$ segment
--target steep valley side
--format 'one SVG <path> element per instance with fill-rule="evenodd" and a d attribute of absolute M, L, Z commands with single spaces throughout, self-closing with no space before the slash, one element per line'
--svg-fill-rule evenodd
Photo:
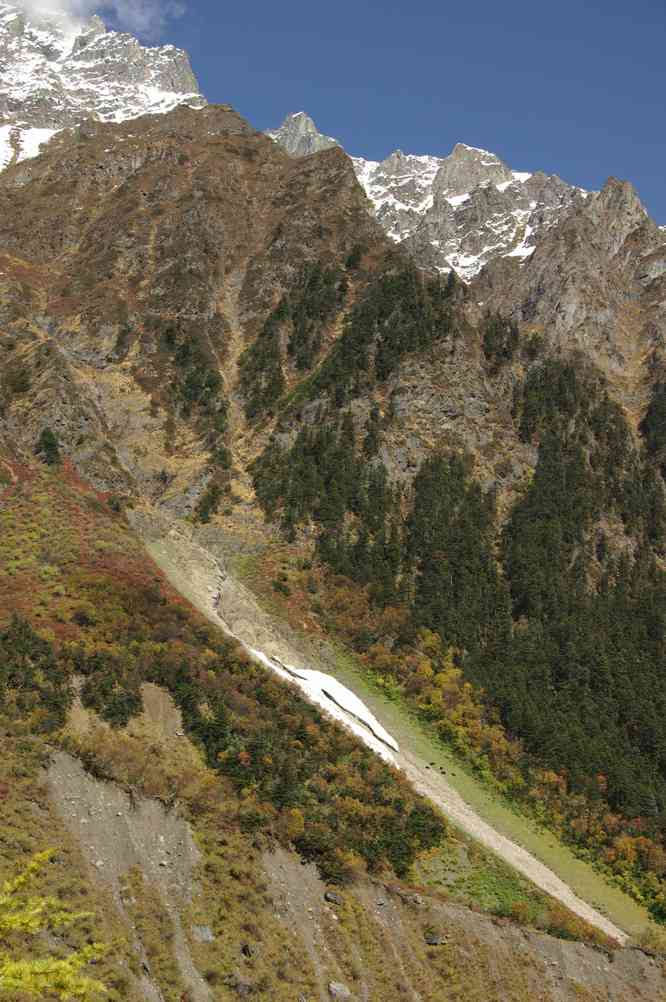
<path fill-rule="evenodd" d="M 548 852 L 554 843 L 545 833 L 531 832 L 528 820 L 511 824 L 509 811 L 504 812 L 495 804 L 491 816 L 499 831 L 486 822 L 459 794 L 455 782 L 432 768 L 442 749 L 423 731 L 418 739 L 419 724 L 365 686 L 362 697 L 385 724 L 400 734 L 400 751 L 395 761 L 418 790 L 430 798 L 456 826 L 489 849 L 566 907 L 619 942 L 627 942 L 627 930 L 638 936 L 647 926 L 647 915 L 624 894 L 606 885 L 603 879 L 560 847 L 557 852 Z M 288 663 L 339 674 L 341 663 L 325 645 L 314 646 L 261 608 L 254 596 L 214 554 L 226 548 L 218 533 L 205 533 L 209 540 L 217 540 L 212 552 L 195 539 L 186 528 L 168 524 L 149 515 L 138 514 L 132 518 L 151 556 L 176 588 L 184 594 L 203 615 L 220 625 L 249 649 L 257 648 Z M 604 899 L 612 918 L 604 916 L 576 896 L 569 886 L 523 846 L 530 844 L 541 859 L 551 857 L 573 883 L 583 888 L 588 897 Z M 360 673 L 347 671 L 340 679 L 355 688 L 363 681 Z M 481 804 L 486 798 L 467 784 L 464 791 Z M 520 846 L 501 833 L 502 829 L 522 838 Z M 459 775 L 464 775 L 464 765 L 453 757 L 444 761 L 455 763 Z"/>
<path fill-rule="evenodd" d="M 329 998 L 331 985 L 344 985 L 351 999 L 378 1002 L 389 992 L 424 1002 L 463 999 L 560 1002 L 653 999 L 663 993 L 665 973 L 661 961 L 637 949 L 587 946 L 584 926 L 581 942 L 569 942 L 505 918 L 496 898 L 469 908 L 475 882 L 521 903 L 535 923 L 562 922 L 562 936 L 575 934 L 553 903 L 507 873 L 452 830 L 407 881 L 385 871 L 330 883 L 288 846 L 299 832 L 297 815 L 256 814 L 257 807 L 231 758 L 221 771 L 207 764 L 203 745 L 192 729 L 192 709 L 180 667 L 204 643 L 207 680 L 199 667 L 198 686 L 208 686 L 204 721 L 215 700 L 210 675 L 222 678 L 236 655 L 172 588 L 116 514 L 76 479 L 19 469 L 19 481 L 3 491 L 0 508 L 3 528 L 0 578 L 4 607 L 38 613 L 34 623 L 44 636 L 60 635 L 67 657 L 59 656 L 60 671 L 72 673 L 78 695 L 62 719 L 59 692 L 37 674 L 15 702 L 11 676 L 0 729 L 1 861 L 3 874 L 46 846 L 58 847 L 40 887 L 92 914 L 81 928 L 41 944 L 41 949 L 66 951 L 91 935 L 109 946 L 95 972 L 107 985 L 110 1000 L 226 999 L 245 995 L 287 1002 L 300 995 L 309 1001 Z M 328 725 L 264 672 L 239 661 L 240 679 L 253 675 L 244 695 L 228 693 L 229 723 L 244 729 L 253 697 L 269 701 L 285 734 L 300 715 L 314 745 L 333 734 Z M 218 561 L 197 548 L 168 545 L 165 552 L 175 554 L 185 590 L 191 580 L 209 601 L 221 582 L 212 573 Z M 329 753 L 319 775 L 344 767 L 345 783 L 358 784 L 356 742 L 343 740 L 339 757 Z M 275 635 L 275 624 L 234 587 L 236 615 Z M 19 634 L 35 660 L 51 656 L 29 631 Z M 44 576 L 43 549 L 56 526 L 60 551 L 49 553 L 50 573 Z M 10 651 L 6 629 L 2 634 L 3 664 L 12 666 Z M 289 657 L 292 642 L 280 641 L 279 651 Z M 269 769 L 283 771 L 288 764 L 280 757 Z M 43 707 L 51 707 L 55 719 L 44 718 Z"/>

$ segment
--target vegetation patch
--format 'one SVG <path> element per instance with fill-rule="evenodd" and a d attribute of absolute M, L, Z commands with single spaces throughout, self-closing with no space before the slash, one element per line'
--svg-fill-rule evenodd
<path fill-rule="evenodd" d="M 535 474 L 499 531 L 492 494 L 482 492 L 465 457 L 439 454 L 426 460 L 409 489 L 396 490 L 379 461 L 363 464 L 364 448 L 350 414 L 322 414 L 314 429 L 303 428 L 290 447 L 273 442 L 254 467 L 255 488 L 268 517 L 280 518 L 288 540 L 295 542 L 299 525 L 314 527 L 316 542 L 308 574 L 282 582 L 290 606 L 306 605 L 320 621 L 354 646 L 380 681 L 416 707 L 481 774 L 550 825 L 584 857 L 591 858 L 660 920 L 666 919 L 666 748 L 662 722 L 666 713 L 664 680 L 666 579 L 661 563 L 666 515 L 661 478 L 634 442 L 619 408 L 610 401 L 601 376 L 568 362 L 547 360 L 532 367 L 514 396 L 514 415 L 521 437 L 539 448 Z M 610 538 L 602 523 L 612 517 L 620 528 L 620 540 Z"/>
<path fill-rule="evenodd" d="M 415 795 L 405 779 L 339 727 L 247 658 L 238 645 L 214 630 L 173 595 L 122 524 L 101 504 L 92 506 L 85 493 L 77 499 L 95 525 L 96 537 L 113 528 L 125 539 L 121 568 L 112 553 L 91 568 L 89 553 L 63 567 L 62 577 L 71 612 L 58 644 L 35 631 L 24 618 L 14 618 L 2 638 L 4 656 L 2 669 L 5 703 L 14 717 L 53 732 L 63 725 L 74 676 L 82 677 L 81 701 L 115 726 L 123 726 L 141 710 L 140 683 L 153 682 L 169 690 L 181 711 L 185 727 L 201 749 L 209 766 L 222 776 L 238 798 L 238 823 L 245 832 L 266 831 L 295 844 L 303 856 L 316 862 L 327 879 L 343 881 L 366 869 L 377 873 L 387 866 L 399 874 L 406 874 L 419 853 L 446 838 L 445 824 L 424 799 Z M 62 597 L 44 592 L 43 627 L 52 615 L 63 619 Z M 14 578 L 13 603 L 20 610 L 23 586 L 32 582 L 31 562 Z M 29 556 L 38 551 L 40 538 L 33 504 L 18 508 L 36 536 Z M 44 472 L 37 482 L 49 499 L 61 491 L 59 482 Z"/>

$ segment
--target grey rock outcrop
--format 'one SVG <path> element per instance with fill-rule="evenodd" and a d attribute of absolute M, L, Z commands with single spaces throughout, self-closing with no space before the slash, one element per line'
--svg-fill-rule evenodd
<path fill-rule="evenodd" d="M 483 309 L 499 310 L 523 327 L 548 332 L 548 339 L 561 351 L 580 350 L 605 372 L 627 410 L 639 415 L 646 405 L 650 382 L 649 374 L 666 370 L 662 336 L 666 326 L 666 235 L 649 217 L 631 184 L 610 178 L 600 193 L 591 195 L 544 235 L 529 260 L 520 269 L 515 261 L 493 261 L 473 284 L 473 299 L 483 303 Z"/>
<path fill-rule="evenodd" d="M 565 353 L 573 348 L 590 354 L 606 373 L 625 406 L 638 415 L 644 412 L 651 378 L 645 378 L 645 364 L 653 374 L 666 372 L 666 230 L 651 220 L 631 185 L 611 178 L 601 192 L 588 192 L 568 184 L 554 174 L 517 172 L 492 153 L 458 143 L 448 157 L 418 156 L 397 151 L 380 163 L 352 157 L 356 175 L 369 198 L 375 218 L 394 241 L 403 245 L 420 266 L 444 272 L 451 268 L 472 285 L 471 299 L 479 304 L 477 320 L 486 310 L 499 310 L 522 327 L 546 332 Z M 473 403 L 471 397 L 463 410 L 467 414 Z"/>
<path fill-rule="evenodd" d="M 433 185 L 433 194 L 446 193 L 450 198 L 468 193 L 474 188 L 485 183 L 500 184 L 513 181 L 513 174 L 510 168 L 493 153 L 458 142 L 448 157 L 441 161 L 441 166 Z"/>
<path fill-rule="evenodd" d="M 549 177 L 541 172 L 529 175 L 512 172 L 494 156 L 484 162 L 478 155 L 472 159 L 463 159 L 451 172 L 446 160 L 434 181 L 432 204 L 405 243 L 411 253 L 422 265 L 444 271 L 451 267 L 466 280 L 473 278 L 488 262 L 503 257 L 512 257 L 522 261 L 529 258 L 544 233 L 584 201 L 587 193 L 568 185 L 555 175 Z M 491 177 L 482 178 L 486 167 Z M 459 192 L 466 183 L 468 191 Z M 470 173 L 469 180 L 464 176 L 467 169 Z"/>
<path fill-rule="evenodd" d="M 439 157 L 406 154 L 398 149 L 382 162 L 369 161 L 359 157 L 352 158 L 358 179 L 371 202 L 377 219 L 391 238 L 397 242 L 402 242 L 414 233 L 432 204 L 433 198 L 433 185 L 442 163 Z"/>
<path fill-rule="evenodd" d="M 309 155 L 336 146 L 340 145 L 334 138 L 323 135 L 319 132 L 313 120 L 304 111 L 288 115 L 283 122 L 279 129 L 270 131 L 266 133 L 288 152 L 292 156 L 299 157 Z"/>
<path fill-rule="evenodd" d="M 328 988 L 329 994 L 332 999 L 341 1000 L 352 1000 L 352 993 L 345 985 L 339 982 L 330 982 Z"/>

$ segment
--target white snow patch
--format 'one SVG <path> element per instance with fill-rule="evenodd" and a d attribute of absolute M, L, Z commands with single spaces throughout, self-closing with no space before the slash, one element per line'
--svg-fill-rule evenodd
<path fill-rule="evenodd" d="M 524 183 L 532 177 L 532 173 L 528 172 L 518 172 L 514 171 L 512 174 L 513 180 L 519 183 Z"/>
<path fill-rule="evenodd" d="M 505 256 L 510 257 L 525 259 L 531 255 L 535 251 L 535 246 L 527 246 L 527 242 L 533 231 L 531 226 L 527 225 L 523 239 L 520 244 Z"/>
<path fill-rule="evenodd" d="M 446 201 L 454 208 L 459 206 L 467 202 L 470 198 L 470 193 L 466 193 L 461 195 L 456 196 L 446 197 Z"/>
<path fill-rule="evenodd" d="M 0 171 L 15 163 L 38 156 L 42 145 L 46 143 L 55 135 L 57 130 L 47 129 L 23 129 L 13 125 L 0 126 Z"/>
<path fill-rule="evenodd" d="M 46 144 L 55 135 L 57 130 L 32 128 L 21 132 L 21 151 L 19 155 L 19 160 L 28 159 L 38 156 L 42 145 Z"/>
<path fill-rule="evenodd" d="M 516 248 L 504 256 L 508 257 L 525 259 L 528 257 L 534 252 L 535 248 L 534 246 L 530 247 L 526 247 L 523 243 Z"/>
<path fill-rule="evenodd" d="M 496 155 L 489 151 L 481 148 L 474 147 L 468 144 L 460 143 L 456 144 L 466 149 L 474 152 L 479 153 L 492 157 L 494 159 L 490 162 L 494 165 L 499 158 L 496 157 Z"/>
<path fill-rule="evenodd" d="M 257 660 L 281 678 L 295 683 L 308 701 L 318 706 L 356 735 L 372 750 L 389 763 L 396 764 L 390 749 L 398 753 L 399 747 L 396 741 L 383 727 L 361 700 L 351 691 L 331 676 L 321 672 L 287 665 L 274 657 L 270 657 L 258 650 L 250 648 L 249 652 Z"/>
<path fill-rule="evenodd" d="M 482 255 L 470 255 L 463 253 L 455 253 L 450 255 L 446 258 L 446 262 L 463 280 L 468 281 L 476 275 L 483 265 Z"/>

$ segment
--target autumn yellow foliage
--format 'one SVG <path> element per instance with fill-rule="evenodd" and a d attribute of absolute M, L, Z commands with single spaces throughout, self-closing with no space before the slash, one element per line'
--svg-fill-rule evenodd
<path fill-rule="evenodd" d="M 51 998 L 67 1002 L 96 1002 L 106 990 L 102 983 L 82 973 L 86 966 L 103 955 L 105 949 L 99 944 L 91 944 L 65 957 L 15 957 L 13 948 L 19 938 L 23 943 L 26 937 L 35 936 L 44 931 L 59 931 L 89 917 L 89 913 L 74 913 L 54 898 L 31 894 L 30 890 L 43 867 L 54 856 L 51 849 L 36 855 L 16 877 L 5 882 L 0 891 L 0 998 L 15 1000 L 17 996 L 43 1000 Z"/>

